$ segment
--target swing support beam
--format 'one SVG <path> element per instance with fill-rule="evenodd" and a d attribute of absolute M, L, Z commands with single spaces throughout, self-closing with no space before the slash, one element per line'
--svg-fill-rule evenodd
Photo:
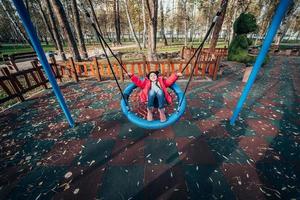
<path fill-rule="evenodd" d="M 271 25 L 270 25 L 264 41 L 261 49 L 253 67 L 252 71 L 246 84 L 235 108 L 232 116 L 230 120 L 230 124 L 233 126 L 239 114 L 242 109 L 243 105 L 246 100 L 250 90 L 254 82 L 263 62 L 267 54 L 274 37 L 276 33 L 285 14 L 293 0 L 281 0 L 278 6 L 275 14 L 272 21 Z"/>
<path fill-rule="evenodd" d="M 47 59 L 43 50 L 40 42 L 37 36 L 37 34 L 30 18 L 27 10 L 23 2 L 23 0 L 13 0 L 13 2 L 20 17 L 24 27 L 27 33 L 35 51 L 36 52 L 40 62 L 48 78 L 53 90 L 60 105 L 65 115 L 70 126 L 70 127 L 74 127 L 74 121 L 65 102 L 64 98 L 57 83 Z"/>

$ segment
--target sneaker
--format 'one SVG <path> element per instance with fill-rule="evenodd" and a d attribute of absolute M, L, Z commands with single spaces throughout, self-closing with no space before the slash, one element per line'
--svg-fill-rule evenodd
<path fill-rule="evenodd" d="M 166 120 L 165 110 L 163 109 L 158 109 L 159 113 L 160 119 L 161 122 L 165 122 Z"/>
<path fill-rule="evenodd" d="M 149 121 L 153 121 L 153 116 L 152 109 L 147 108 L 147 120 Z"/>

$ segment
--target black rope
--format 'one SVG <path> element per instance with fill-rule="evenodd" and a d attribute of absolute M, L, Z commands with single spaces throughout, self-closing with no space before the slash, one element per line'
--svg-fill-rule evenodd
<path fill-rule="evenodd" d="M 120 61 L 118 57 L 114 54 L 110 47 L 105 40 L 101 34 L 99 34 L 100 38 L 101 38 L 105 45 L 109 50 L 112 55 L 117 61 L 118 63 L 125 72 L 128 76 L 128 72 L 124 67 L 122 63 L 122 61 Z"/>
<path fill-rule="evenodd" d="M 195 56 L 200 49 L 202 50 L 203 47 L 205 42 L 209 36 L 211 31 L 214 26 L 216 22 L 218 16 L 219 17 L 221 13 L 222 10 L 223 10 L 223 6 L 221 10 L 221 11 L 218 11 L 212 23 L 205 36 L 203 40 L 196 50 L 190 58 L 186 65 L 185 66 L 182 70 L 181 73 L 183 73 L 190 63 L 191 61 Z M 196 61 L 197 63 L 197 60 Z"/>
<path fill-rule="evenodd" d="M 108 62 L 109 66 L 111 70 L 117 85 L 119 89 L 123 99 L 124 99 L 126 106 L 129 108 L 127 101 L 127 97 L 126 99 L 125 96 L 121 88 L 114 71 L 111 63 L 106 51 L 105 47 L 103 43 L 104 43 L 108 46 L 104 39 L 97 28 L 95 24 L 91 19 L 89 14 L 86 9 L 85 11 L 86 15 L 90 20 L 92 26 L 95 31 L 98 38 L 100 42 L 102 48 L 104 52 L 106 58 Z M 120 63 L 119 61 L 112 52 L 110 48 L 108 47 L 110 50 L 112 54 L 118 61 Z M 122 65 L 121 65 L 125 72 L 128 73 L 123 67 Z"/>
<path fill-rule="evenodd" d="M 118 58 L 113 52 L 108 44 L 105 40 L 104 38 L 95 25 L 95 24 L 91 18 L 90 14 L 88 13 L 86 9 L 84 9 L 85 11 L 86 16 L 91 20 L 92 25 L 95 30 L 99 40 L 100 39 L 101 39 L 106 47 L 107 47 L 112 55 L 117 61 L 118 63 L 128 76 L 128 71 L 123 67 L 122 60 L 121 62 Z"/>
<path fill-rule="evenodd" d="M 197 62 L 199 58 L 205 42 L 209 36 L 212 30 L 215 25 L 218 18 L 221 14 L 223 10 L 225 7 L 225 1 L 222 1 L 221 8 L 216 14 L 216 15 L 213 20 L 213 21 L 210 26 L 203 40 L 199 46 L 189 60 L 186 65 L 181 72 L 182 73 L 184 72 L 187 67 L 190 63 L 191 61 L 195 56 L 196 54 L 196 59 L 194 63 L 194 65 L 191 72 L 189 79 L 184 91 L 183 96 L 185 96 L 187 90 L 190 83 L 192 79 L 195 68 L 197 66 Z M 178 105 L 178 107 L 177 111 L 178 111 L 183 101 L 183 98 L 182 98 Z"/>

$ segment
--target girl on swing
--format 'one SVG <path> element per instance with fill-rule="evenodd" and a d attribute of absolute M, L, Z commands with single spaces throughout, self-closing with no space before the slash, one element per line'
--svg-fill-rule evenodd
<path fill-rule="evenodd" d="M 166 102 L 169 104 L 173 103 L 172 102 L 172 98 L 170 94 L 168 93 L 167 88 L 174 84 L 178 78 L 178 77 L 182 76 L 182 73 L 173 73 L 170 77 L 166 79 L 159 75 L 159 71 L 150 71 L 148 75 L 146 76 L 144 80 L 140 80 L 138 77 L 131 73 L 128 73 L 129 77 L 130 77 L 132 82 L 137 86 L 141 88 L 140 94 L 139 94 L 141 102 L 143 103 L 147 102 L 147 120 L 152 122 L 153 118 L 153 113 L 155 104 L 154 102 L 156 96 L 158 103 L 158 110 L 161 122 L 166 122 L 165 107 Z"/>

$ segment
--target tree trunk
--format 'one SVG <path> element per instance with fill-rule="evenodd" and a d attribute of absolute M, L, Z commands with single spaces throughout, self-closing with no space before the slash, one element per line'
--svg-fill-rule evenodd
<path fill-rule="evenodd" d="M 135 42 L 137 46 L 140 50 L 142 49 L 137 37 L 132 23 L 131 20 L 128 9 L 128 1 L 126 0 L 124 0 L 125 5 L 125 9 L 129 25 L 131 32 L 134 38 Z"/>
<path fill-rule="evenodd" d="M 72 11 L 75 24 L 75 30 L 77 38 L 81 52 L 81 56 L 85 59 L 89 58 L 88 57 L 88 56 L 85 44 L 84 38 L 83 36 L 81 27 L 79 14 L 76 0 L 72 0 L 71 4 L 72 6 Z"/>
<path fill-rule="evenodd" d="M 145 50 L 146 46 L 146 41 L 147 39 L 146 40 L 147 34 L 146 36 L 147 28 L 146 18 L 145 11 L 145 4 L 144 0 L 142 0 L 142 8 L 143 24 L 143 47 Z"/>
<path fill-rule="evenodd" d="M 184 21 L 184 35 L 185 33 L 184 40 L 184 46 L 187 46 L 188 30 L 188 22 L 189 18 L 188 20 L 187 5 L 187 0 L 183 0 L 185 1 L 182 1 L 183 5 L 183 9 Z"/>
<path fill-rule="evenodd" d="M 10 24 L 12 31 L 10 32 L 11 36 L 14 40 L 15 44 L 17 42 L 21 43 L 25 43 L 24 42 L 22 35 L 21 35 L 13 24 Z M 26 40 L 25 41 L 26 43 Z"/>
<path fill-rule="evenodd" d="M 77 61 L 81 60 L 81 58 L 78 50 L 77 45 L 68 21 L 63 6 L 60 1 L 61 0 L 50 0 L 55 13 L 59 23 L 63 31 L 68 42 L 69 49 L 71 50 L 74 60 Z"/>
<path fill-rule="evenodd" d="M 51 7 L 50 2 L 49 0 L 45 0 L 47 9 L 48 9 L 49 20 L 51 28 L 53 33 L 54 39 L 55 42 L 62 60 L 65 61 L 67 60 L 63 48 L 62 42 L 60 37 L 59 32 L 56 25 L 54 15 Z"/>
<path fill-rule="evenodd" d="M 49 45 L 48 39 L 46 34 L 44 38 L 46 45 Z"/>
<path fill-rule="evenodd" d="M 196 14 L 196 7 L 195 2 L 191 2 L 193 3 L 192 13 L 191 18 L 193 23 L 192 24 L 190 30 L 189 38 L 189 42 L 193 42 L 194 38 L 195 25 L 195 21 L 194 19 L 196 15 L 195 12 Z"/>
<path fill-rule="evenodd" d="M 215 50 L 217 43 L 220 31 L 221 31 L 222 26 L 226 12 L 227 7 L 228 3 L 228 0 L 222 0 L 221 5 L 225 6 L 224 7 L 223 10 L 221 14 L 218 18 L 214 27 L 214 28 L 211 41 L 210 44 L 210 51 L 213 52 Z"/>
<path fill-rule="evenodd" d="M 149 16 L 149 20 L 148 24 L 149 28 L 148 35 L 148 56 L 149 60 L 156 60 L 156 47 L 157 29 L 157 24 L 158 6 L 158 0 L 146 0 L 146 4 Z"/>
<path fill-rule="evenodd" d="M 117 45 L 121 45 L 121 33 L 120 20 L 119 5 L 119 0 L 114 0 L 113 10 L 114 14 L 114 22 L 116 34 L 116 43 Z"/>
<path fill-rule="evenodd" d="M 36 1 L 38 5 L 40 12 L 41 15 L 44 23 L 45 24 L 50 35 L 51 39 L 53 42 L 56 49 L 57 51 L 58 49 L 58 47 L 54 37 L 54 35 L 52 31 L 49 23 L 47 19 L 46 14 L 42 7 L 41 3 L 39 0 L 37 1 Z"/>
<path fill-rule="evenodd" d="M 162 0 L 160 0 L 160 8 L 161 22 L 161 28 L 160 33 L 162 38 L 163 36 L 164 44 L 166 46 L 168 45 L 167 40 L 165 35 L 164 26 L 164 16 L 163 5 Z"/>
<path fill-rule="evenodd" d="M 175 42 L 174 41 L 174 31 L 175 25 L 174 27 L 174 22 L 171 22 L 171 27 L 170 25 L 171 33 L 171 43 Z M 176 1 L 172 0 L 171 15 L 172 18 L 175 19 L 174 12 L 175 6 L 175 2 Z"/>

